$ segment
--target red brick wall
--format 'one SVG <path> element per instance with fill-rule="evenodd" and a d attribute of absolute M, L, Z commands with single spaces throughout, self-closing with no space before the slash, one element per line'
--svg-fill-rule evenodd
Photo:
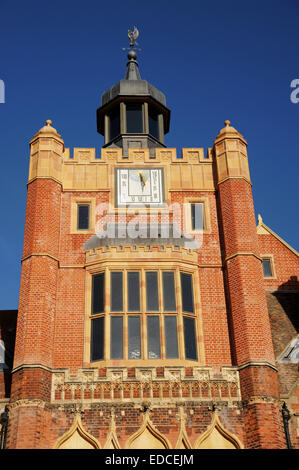
<path fill-rule="evenodd" d="M 230 305 L 230 312 L 234 343 L 234 351 L 237 364 L 241 364 L 248 361 L 262 360 L 274 363 L 274 358 L 271 333 L 264 290 L 261 263 L 258 257 L 258 247 L 251 187 L 244 179 L 229 179 L 219 185 L 219 200 L 224 239 L 225 257 L 229 258 L 226 263 L 226 269 L 228 296 Z"/>
<path fill-rule="evenodd" d="M 270 279 L 264 278 L 264 288 L 267 290 L 299 290 L 299 257 L 275 237 L 271 234 L 268 235 L 264 234 L 258 234 L 258 242 L 261 255 L 273 255 L 274 268 L 275 272 L 275 279 Z"/>
<path fill-rule="evenodd" d="M 231 365 L 231 356 L 227 318 L 227 309 L 225 295 L 221 251 L 221 246 L 219 230 L 219 223 L 217 209 L 216 194 L 213 192 L 195 192 L 181 191 L 172 193 L 172 203 L 178 203 L 182 205 L 189 198 L 207 198 L 209 209 L 209 219 L 210 230 L 203 233 L 202 237 L 195 236 L 201 243 L 198 253 L 199 275 L 199 285 L 201 300 L 203 335 L 203 339 L 205 351 L 206 365 L 219 367 L 225 365 Z M 180 229 L 184 230 L 182 224 Z"/>
<path fill-rule="evenodd" d="M 48 407 L 37 406 L 15 407 L 10 410 L 10 426 L 7 438 L 7 448 L 37 448 L 52 449 L 57 439 L 70 429 L 76 416 L 71 406 L 67 409 L 56 409 Z M 142 425 L 144 417 L 142 410 L 136 407 L 131 403 L 124 404 L 114 403 L 114 412 L 117 438 L 121 448 L 124 448 L 127 441 Z M 103 449 L 107 439 L 111 424 L 111 407 L 93 405 L 81 413 L 82 424 L 85 430 L 99 441 Z M 172 448 L 175 448 L 180 432 L 179 410 L 177 406 L 172 406 L 170 410 L 163 408 L 156 408 L 149 412 L 152 424 L 168 439 Z M 210 406 L 191 406 L 187 405 L 183 408 L 187 418 L 186 425 L 186 434 L 192 446 L 211 424 L 213 413 Z M 243 419 L 237 408 L 225 408 L 219 412 L 221 422 L 226 429 L 238 437 L 240 441 L 244 441 L 243 424 Z"/>

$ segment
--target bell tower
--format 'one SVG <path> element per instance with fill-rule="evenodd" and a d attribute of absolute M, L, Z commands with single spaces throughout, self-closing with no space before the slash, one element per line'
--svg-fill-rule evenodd
<path fill-rule="evenodd" d="M 165 147 L 164 140 L 164 135 L 169 132 L 170 111 L 166 106 L 166 102 L 165 95 L 155 87 L 145 80 L 141 80 L 136 52 L 133 48 L 134 44 L 132 42 L 128 56 L 127 68 L 125 78 L 114 85 L 108 90 L 102 94 L 101 101 L 101 105 L 97 110 L 97 130 L 105 139 L 104 148 L 122 148 L 125 158 L 128 154 L 128 148 L 146 148 L 150 149 L 150 155 L 154 157 L 155 149 Z"/>

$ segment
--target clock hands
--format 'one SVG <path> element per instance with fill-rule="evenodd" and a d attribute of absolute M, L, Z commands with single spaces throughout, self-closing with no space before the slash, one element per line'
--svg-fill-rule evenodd
<path fill-rule="evenodd" d="M 140 172 L 139 173 L 140 181 L 142 188 L 142 192 L 143 190 L 147 180 L 144 175 Z"/>

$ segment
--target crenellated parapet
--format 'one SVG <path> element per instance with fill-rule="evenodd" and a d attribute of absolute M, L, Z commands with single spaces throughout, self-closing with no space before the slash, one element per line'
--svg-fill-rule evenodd
<path fill-rule="evenodd" d="M 207 190 L 214 191 L 215 187 L 213 175 L 213 154 L 210 148 L 205 157 L 203 148 L 182 148 L 182 155 L 178 158 L 176 148 L 156 148 L 154 156 L 150 155 L 150 149 L 140 149 L 134 148 L 128 149 L 128 155 L 124 156 L 121 148 L 102 148 L 100 157 L 96 154 L 96 148 L 74 148 L 72 153 L 69 148 L 63 150 L 63 145 L 54 136 L 43 143 L 40 138 L 31 144 L 30 165 L 28 183 L 38 178 L 50 178 L 61 183 L 64 191 L 89 191 L 110 190 L 114 183 L 114 167 L 122 167 L 156 165 L 160 167 L 167 167 L 166 190 L 170 191 Z"/>

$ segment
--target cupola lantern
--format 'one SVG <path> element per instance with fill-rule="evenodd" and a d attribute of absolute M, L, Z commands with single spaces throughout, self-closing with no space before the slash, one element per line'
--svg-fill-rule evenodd
<path fill-rule="evenodd" d="M 169 131 L 170 111 L 166 106 L 166 102 L 165 95 L 152 85 L 145 80 L 141 79 L 139 71 L 136 52 L 133 49 L 135 43 L 131 41 L 125 78 L 102 94 L 101 101 L 101 105 L 97 110 L 97 130 L 105 139 L 103 147 L 119 147 L 123 148 L 123 155 L 127 156 L 128 152 L 128 148 L 149 148 L 151 156 L 154 156 L 154 149 L 158 147 L 165 147 L 164 136 Z"/>

